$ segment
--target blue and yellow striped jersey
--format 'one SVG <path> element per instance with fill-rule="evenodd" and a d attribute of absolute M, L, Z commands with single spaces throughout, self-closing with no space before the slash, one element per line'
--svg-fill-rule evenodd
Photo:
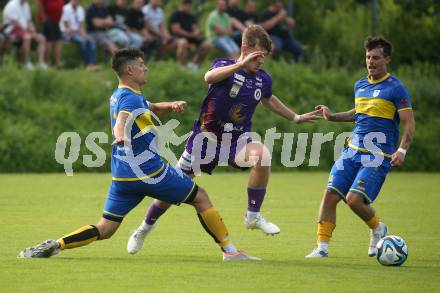
<path fill-rule="evenodd" d="M 388 74 L 381 79 L 373 81 L 367 77 L 363 78 L 356 82 L 354 86 L 355 106 L 356 111 L 355 118 L 355 127 L 353 131 L 354 136 L 350 139 L 349 146 L 355 148 L 364 148 L 364 137 L 369 133 L 376 132 L 380 132 L 384 134 L 386 138 L 386 143 L 377 143 L 373 141 L 376 146 L 382 150 L 386 157 L 389 157 L 395 152 L 399 137 L 399 117 L 398 112 L 412 108 L 410 97 L 403 83 L 393 75 Z"/>
<path fill-rule="evenodd" d="M 127 128 L 130 132 L 131 147 L 126 147 L 123 145 L 113 145 L 112 150 L 111 168 L 113 180 L 124 181 L 131 181 L 140 180 L 158 173 L 164 168 L 164 163 L 158 154 L 156 134 L 149 109 L 149 104 L 144 98 L 142 93 L 126 86 L 121 86 L 114 91 L 110 99 L 110 112 L 112 131 L 114 127 L 119 112 L 125 112 L 130 115 L 127 121 Z"/>

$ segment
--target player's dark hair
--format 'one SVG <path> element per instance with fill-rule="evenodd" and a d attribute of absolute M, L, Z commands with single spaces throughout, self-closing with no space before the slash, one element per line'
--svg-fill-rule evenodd
<path fill-rule="evenodd" d="M 382 36 L 369 36 L 364 42 L 364 47 L 366 51 L 369 51 L 378 48 L 376 49 L 381 49 L 384 55 L 386 56 L 390 56 L 392 55 L 393 47 L 391 43 Z"/>
<path fill-rule="evenodd" d="M 112 68 L 116 73 L 119 77 L 120 76 L 124 73 L 126 65 L 131 62 L 139 58 L 145 59 L 144 58 L 144 54 L 141 50 L 133 48 L 124 48 L 117 51 L 116 52 L 113 56 L 111 60 L 111 64 Z"/>
<path fill-rule="evenodd" d="M 245 46 L 252 48 L 253 48 L 257 46 L 257 45 L 264 49 L 269 53 L 271 53 L 272 49 L 272 41 L 269 35 L 263 27 L 259 25 L 254 24 L 249 26 L 243 31 L 242 41 Z"/>

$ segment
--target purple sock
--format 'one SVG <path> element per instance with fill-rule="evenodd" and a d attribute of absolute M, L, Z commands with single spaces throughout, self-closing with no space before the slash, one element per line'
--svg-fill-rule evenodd
<path fill-rule="evenodd" d="M 149 208 L 145 219 L 145 223 L 149 225 L 153 225 L 159 219 L 162 214 L 166 212 L 166 209 L 163 209 L 159 207 L 154 204 L 152 204 Z"/>
<path fill-rule="evenodd" d="M 265 188 L 249 188 L 249 186 L 247 190 L 248 192 L 248 211 L 255 212 L 259 212 L 265 196 L 266 190 Z"/>

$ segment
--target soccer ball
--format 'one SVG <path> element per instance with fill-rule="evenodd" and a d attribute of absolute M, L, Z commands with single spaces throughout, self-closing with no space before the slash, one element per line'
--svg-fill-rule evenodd
<path fill-rule="evenodd" d="M 388 235 L 390 236 L 386 236 L 379 241 L 377 245 L 377 254 L 376 256 L 379 263 L 385 266 L 401 266 L 406 260 L 408 256 L 408 248 L 405 242 L 402 238 L 392 235 Z"/>

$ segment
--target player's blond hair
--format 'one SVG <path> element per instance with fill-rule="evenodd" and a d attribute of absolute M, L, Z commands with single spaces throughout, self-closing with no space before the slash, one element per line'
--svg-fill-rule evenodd
<path fill-rule="evenodd" d="M 257 45 L 261 47 L 262 49 L 267 50 L 268 54 L 272 52 L 272 43 L 271 39 L 269 35 L 263 27 L 259 25 L 254 24 L 249 26 L 243 31 L 242 40 L 242 44 L 248 47 L 253 48 L 257 46 Z"/>

